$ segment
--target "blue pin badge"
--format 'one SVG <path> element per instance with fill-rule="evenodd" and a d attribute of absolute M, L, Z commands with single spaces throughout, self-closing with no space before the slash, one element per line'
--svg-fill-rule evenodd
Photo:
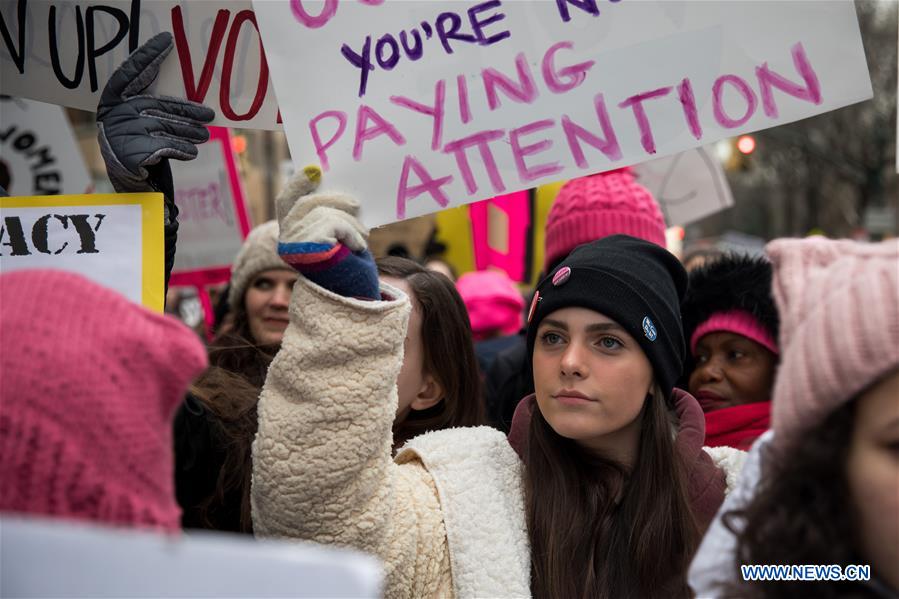
<path fill-rule="evenodd" d="M 652 321 L 649 316 L 645 316 L 642 322 L 642 327 L 645 337 L 651 341 L 655 341 L 657 337 L 657 331 L 656 327 Z"/>

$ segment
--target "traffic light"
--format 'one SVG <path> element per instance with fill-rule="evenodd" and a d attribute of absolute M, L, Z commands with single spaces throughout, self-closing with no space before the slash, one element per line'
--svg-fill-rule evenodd
<path fill-rule="evenodd" d="M 753 136 L 749 135 L 743 135 L 738 138 L 737 143 L 737 148 L 739 152 L 745 155 L 752 154 L 756 147 L 756 142 Z"/>
<path fill-rule="evenodd" d="M 752 166 L 751 156 L 756 148 L 756 139 L 751 135 L 743 135 L 737 138 L 735 145 L 737 150 L 734 154 L 736 168 L 741 171 L 748 171 Z"/>
<path fill-rule="evenodd" d="M 757 147 L 757 143 L 755 137 L 751 135 L 743 135 L 737 138 L 732 138 L 719 141 L 716 145 L 716 154 L 726 170 L 731 171 L 737 170 L 742 171 L 748 171 L 753 167 L 751 157 Z"/>

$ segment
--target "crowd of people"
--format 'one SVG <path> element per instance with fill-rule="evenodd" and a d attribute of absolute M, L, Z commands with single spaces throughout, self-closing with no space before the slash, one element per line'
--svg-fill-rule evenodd
<path fill-rule="evenodd" d="M 899 592 L 899 242 L 866 243 L 820 238 L 773 240 L 763 256 L 711 255 L 690 271 L 665 247 L 665 222 L 657 203 L 628 168 L 571 180 L 561 188 L 547 220 L 544 276 L 526 298 L 498 272 L 467 273 L 455 281 L 408 258 L 371 256 L 356 197 L 320 190 L 322 171 L 300 169 L 275 200 L 277 219 L 254 228 L 236 258 L 213 341 L 205 345 L 191 330 L 72 273 L 25 271 L 0 276 L 0 510 L 185 534 L 204 529 L 357 548 L 382 560 L 385 597 L 755 597 L 820 596 L 895 597 Z M 167 276 L 177 249 L 177 215 L 168 160 L 194 157 L 212 113 L 202 105 L 145 93 L 172 46 L 171 35 L 159 34 L 137 50 L 109 80 L 97 117 L 110 179 L 119 192 L 155 190 L 165 194 Z M 868 580 L 749 581 L 740 566 L 768 564 L 871 565 Z"/>

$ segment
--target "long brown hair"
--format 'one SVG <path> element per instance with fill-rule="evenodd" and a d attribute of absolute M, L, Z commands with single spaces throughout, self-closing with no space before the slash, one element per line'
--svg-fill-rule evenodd
<path fill-rule="evenodd" d="M 831 413 L 822 423 L 785 448 L 763 454 L 765 470 L 752 500 L 743 509 L 724 513 L 723 522 L 737 537 L 733 578 L 738 582 L 721 591 L 732 597 L 786 598 L 812 594 L 816 597 L 878 596 L 872 588 L 862 583 L 843 581 L 818 581 L 812 585 L 806 581 L 743 581 L 740 566 L 758 564 L 786 565 L 827 564 L 847 565 L 868 563 L 859 553 L 858 525 L 854 514 L 846 467 L 854 422 L 856 402 L 852 401 Z"/>
<path fill-rule="evenodd" d="M 406 441 L 421 433 L 455 427 L 476 426 L 484 423 L 485 418 L 481 386 L 473 345 L 470 322 L 464 303 L 450 280 L 442 274 L 428 270 L 411 260 L 392 256 L 379 259 L 377 263 L 379 274 L 405 280 L 411 289 L 422 317 L 421 329 L 423 354 L 423 369 L 437 380 L 444 394 L 442 399 L 433 407 L 426 410 L 411 411 L 404 421 L 394 424 L 394 447 L 399 447 Z"/>
<path fill-rule="evenodd" d="M 655 389 L 646 399 L 641 414 L 639 453 L 630 471 L 621 464 L 585 451 L 574 441 L 562 437 L 553 430 L 538 409 L 534 411 L 530 424 L 525 484 L 528 531 L 531 545 L 532 569 L 531 592 L 537 598 L 574 598 L 683 597 L 691 595 L 686 584 L 686 572 L 699 540 L 699 532 L 689 504 L 686 486 L 686 469 L 674 447 L 672 418 L 659 390 Z"/>
<path fill-rule="evenodd" d="M 216 444 L 223 451 L 224 459 L 218 474 L 215 491 L 196 507 L 202 519 L 209 528 L 219 528 L 221 524 L 219 514 L 239 509 L 239 532 L 252 533 L 250 490 L 252 467 L 251 446 L 257 430 L 257 404 L 268 368 L 279 346 L 256 346 L 250 331 L 248 318 L 243 307 L 239 306 L 234 311 L 234 328 L 215 339 L 208 348 L 210 366 L 189 390 L 211 414 L 209 421 Z M 239 506 L 231 505 L 239 501 Z"/>

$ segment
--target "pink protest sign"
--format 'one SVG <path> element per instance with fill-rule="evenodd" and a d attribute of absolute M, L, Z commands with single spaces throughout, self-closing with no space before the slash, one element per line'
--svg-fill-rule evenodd
<path fill-rule="evenodd" d="M 470 213 L 476 270 L 483 270 L 489 267 L 497 268 L 505 271 L 513 281 L 522 282 L 525 278 L 526 255 L 530 222 L 530 197 L 528 191 L 521 191 L 475 203 L 470 206 Z"/>
<path fill-rule="evenodd" d="M 318 162 L 325 172 L 323 189 L 339 189 L 361 197 L 363 222 L 375 226 L 486 198 L 666 156 L 746 132 L 772 127 L 867 99 L 872 93 L 853 3 L 848 0 L 796 2 L 732 2 L 561 0 L 480 1 L 254 0 L 254 5 L 293 158 L 299 167 Z"/>
<path fill-rule="evenodd" d="M 197 158 L 190 162 L 171 161 L 175 186 L 175 201 L 179 208 L 179 225 L 177 250 L 170 285 L 201 286 L 229 281 L 232 262 L 250 229 L 244 194 L 240 181 L 228 130 L 220 127 L 209 127 L 211 136 L 209 142 L 200 146 Z"/>

